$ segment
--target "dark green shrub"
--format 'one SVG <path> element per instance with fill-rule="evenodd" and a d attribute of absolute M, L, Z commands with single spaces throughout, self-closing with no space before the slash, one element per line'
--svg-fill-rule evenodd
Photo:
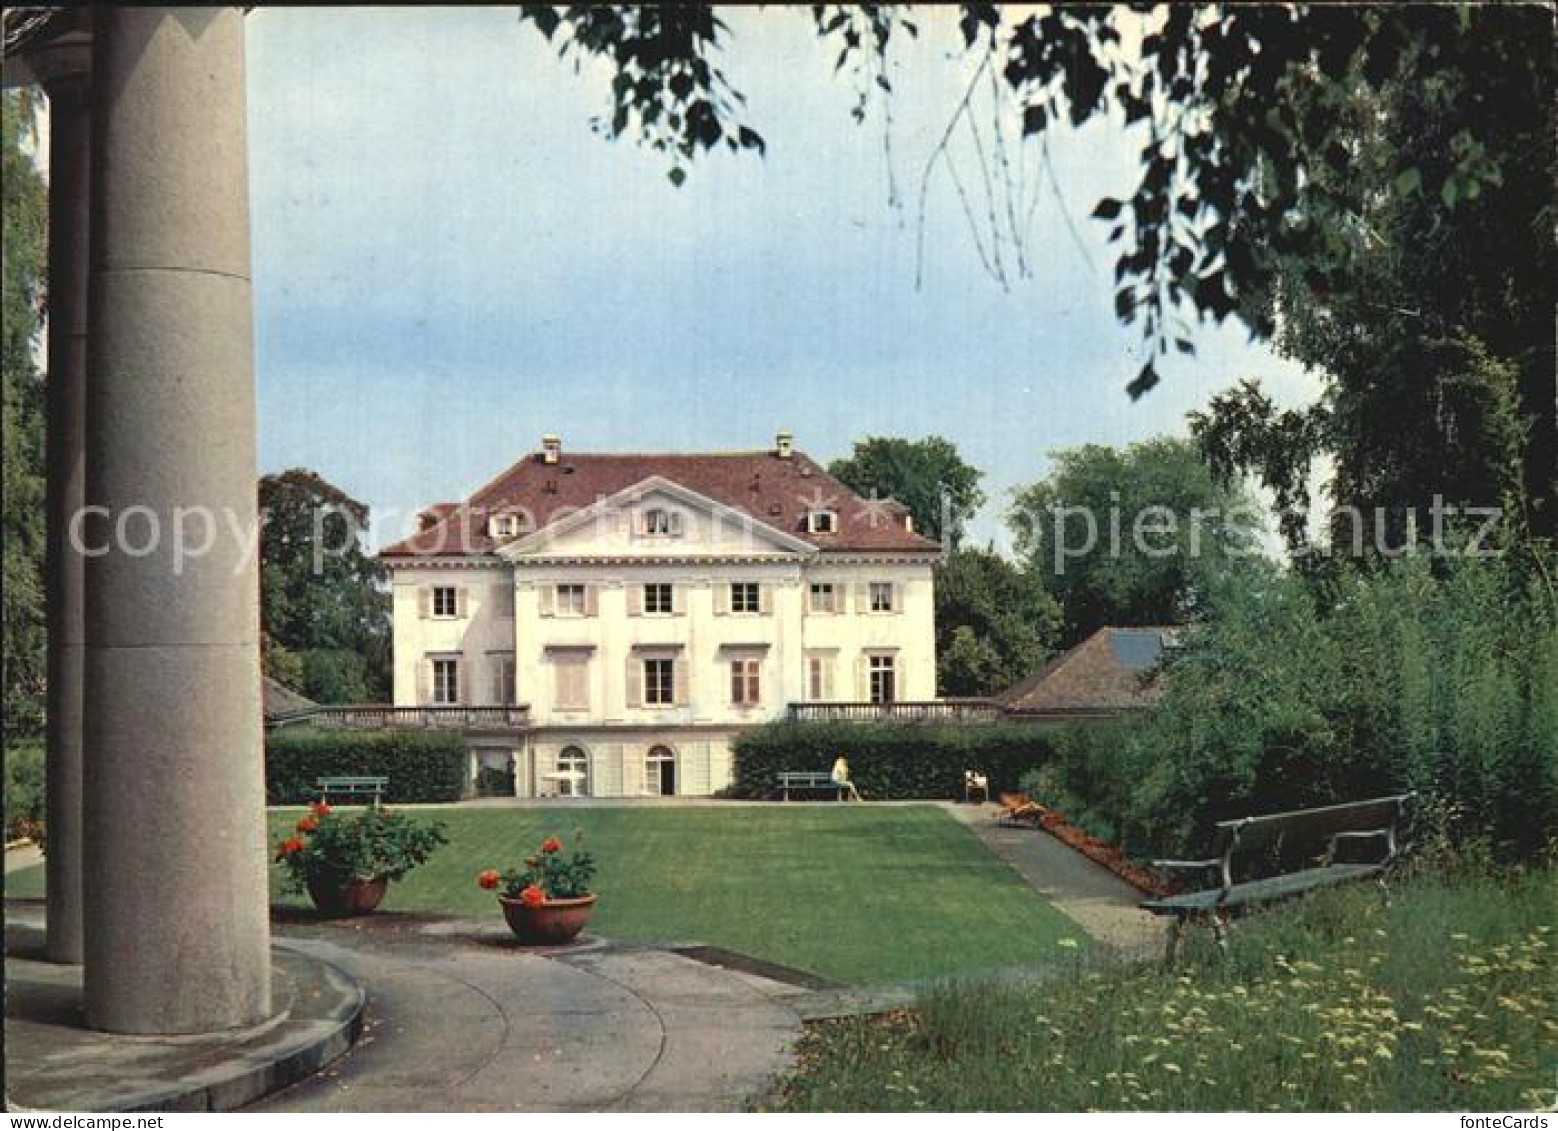
<path fill-rule="evenodd" d="M 784 771 L 829 771 L 839 754 L 847 758 L 853 779 L 867 799 L 962 798 L 965 771 L 971 769 L 987 774 L 992 794 L 1015 788 L 1022 773 L 1050 758 L 1052 729 L 1041 724 L 928 725 L 913 723 L 780 723 L 745 731 L 735 740 L 732 796 L 765 797 L 775 795 L 777 774 Z"/>
<path fill-rule="evenodd" d="M 389 778 L 385 800 L 393 803 L 455 801 L 465 794 L 467 757 L 464 741 L 456 734 L 417 732 L 375 732 L 282 730 L 266 736 L 266 777 L 267 799 L 270 804 L 302 804 L 319 796 L 315 781 L 321 776 L 381 775 Z"/>
<path fill-rule="evenodd" d="M 45 757 L 43 744 L 34 742 L 8 743 L 5 750 L 5 784 L 4 807 L 5 836 L 7 840 L 33 835 L 45 817 Z"/>

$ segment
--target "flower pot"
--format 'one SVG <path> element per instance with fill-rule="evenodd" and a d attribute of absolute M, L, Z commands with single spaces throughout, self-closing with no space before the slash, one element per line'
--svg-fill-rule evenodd
<path fill-rule="evenodd" d="M 388 878 L 362 879 L 345 879 L 337 874 L 326 872 L 310 872 L 307 881 L 308 892 L 317 909 L 327 916 L 345 916 L 363 914 L 373 911 L 383 899 L 389 883 Z"/>
<path fill-rule="evenodd" d="M 551 900 L 533 907 L 520 900 L 497 896 L 509 927 L 519 941 L 528 945 L 557 945 L 568 942 L 577 936 L 590 918 L 597 896 L 593 893 L 578 897 Z"/>

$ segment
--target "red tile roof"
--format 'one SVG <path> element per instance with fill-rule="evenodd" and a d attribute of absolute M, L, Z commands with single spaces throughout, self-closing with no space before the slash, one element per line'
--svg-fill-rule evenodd
<path fill-rule="evenodd" d="M 784 459 L 772 451 L 707 454 L 642 454 L 564 453 L 556 464 L 546 464 L 541 453 L 530 453 L 430 527 L 381 551 L 388 558 L 491 553 L 498 545 L 487 533 L 487 516 L 515 508 L 533 517 L 538 529 L 651 477 L 660 477 L 826 550 L 936 552 L 934 541 L 904 528 L 905 507 L 893 500 L 864 500 L 799 451 Z M 816 535 L 807 531 L 807 514 L 814 509 L 834 510 L 838 516 L 838 532 Z"/>
<path fill-rule="evenodd" d="M 1144 626 L 1140 627 L 1106 627 L 1044 665 L 1039 670 L 998 697 L 1009 712 L 1043 714 L 1116 712 L 1150 706 L 1162 693 L 1159 667 L 1164 648 L 1179 630 L 1172 626 Z"/>

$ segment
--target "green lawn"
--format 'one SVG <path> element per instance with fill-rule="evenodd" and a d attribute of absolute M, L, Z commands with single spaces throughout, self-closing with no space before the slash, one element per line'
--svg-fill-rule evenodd
<path fill-rule="evenodd" d="M 1427 875 L 1400 885 L 1388 911 L 1367 887 L 1337 890 L 1241 922 L 1225 959 L 1198 937 L 1184 968 L 1170 976 L 1154 965 L 1130 969 L 1078 970 L 1032 988 L 978 981 L 928 992 L 917 1010 L 879 1019 L 830 1022 L 811 1027 L 799 1051 L 798 1066 L 779 1091 L 778 1107 L 798 1111 L 968 1110 L 1399 1111 L 1517 1111 L 1552 1105 L 1558 1072 L 1558 909 L 1551 897 L 1558 875 L 1551 868 L 1532 873 Z"/>
<path fill-rule="evenodd" d="M 953 817 L 933 806 L 752 806 L 663 808 L 562 807 L 542 809 L 442 808 L 416 811 L 446 822 L 451 841 L 428 864 L 391 889 L 384 909 L 499 915 L 494 897 L 473 881 L 480 868 L 514 865 L 546 835 L 582 829 L 601 866 L 596 886 L 602 897 L 590 930 L 619 940 L 702 941 L 848 983 L 867 984 L 934 977 L 1054 958 L 1059 938 L 1085 939 L 1078 927 L 1036 895 Z M 37 869 L 9 877 L 12 895 L 39 894 Z M 272 813 L 273 840 L 285 834 L 300 811 Z M 285 905 L 304 902 L 277 889 L 276 899 Z"/>

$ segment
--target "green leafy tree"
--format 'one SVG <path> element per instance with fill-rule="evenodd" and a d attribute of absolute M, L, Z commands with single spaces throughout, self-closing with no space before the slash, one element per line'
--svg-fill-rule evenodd
<path fill-rule="evenodd" d="M 1030 674 L 1048 658 L 1060 639 L 1061 609 L 1039 577 L 990 549 L 968 548 L 951 553 L 936 570 L 935 593 L 939 693 L 950 696 L 983 696 L 1000 692 Z"/>
<path fill-rule="evenodd" d="M 1341 304 L 1388 304 L 1414 312 L 1419 280 L 1401 272 L 1383 293 L 1358 266 L 1380 243 L 1420 254 L 1432 271 L 1431 312 L 1413 333 L 1449 344 L 1443 362 L 1464 375 L 1454 355 L 1480 346 L 1518 369 L 1515 414 L 1524 427 L 1519 453 L 1528 526 L 1539 535 L 1558 533 L 1558 426 L 1550 313 L 1558 297 L 1552 231 L 1554 24 L 1541 5 L 1169 5 L 1146 11 L 1133 5 L 1055 5 L 1018 13 L 983 2 L 959 6 L 957 22 L 975 74 L 1020 114 L 1025 138 L 1100 118 L 1123 122 L 1141 141 L 1138 179 L 1128 199 L 1100 199 L 1092 210 L 1115 246 L 1115 315 L 1142 330 L 1147 355 L 1126 389 L 1137 397 L 1158 384 L 1167 357 L 1193 353 L 1197 326 L 1234 317 L 1261 338 L 1275 335 L 1284 315 Z M 522 15 L 567 55 L 596 57 L 608 62 L 613 113 L 600 129 L 609 137 L 632 135 L 672 157 L 671 178 L 681 184 L 690 158 L 718 147 L 763 152 L 739 93 L 712 64 L 730 36 L 711 5 L 648 6 L 524 5 Z M 1334 410 L 1344 499 L 1431 448 L 1446 428 L 1429 417 L 1440 381 L 1420 382 L 1409 350 L 1400 350 L 1380 389 L 1342 375 L 1351 366 L 1336 343 L 1316 338 L 1306 348 L 1340 383 Z M 884 60 L 893 41 L 917 30 L 905 6 L 813 5 L 817 34 L 867 93 L 892 90 Z M 1502 393 L 1484 375 L 1469 383 L 1454 375 L 1450 394 L 1469 397 L 1466 414 L 1503 413 Z M 1382 232 L 1373 220 L 1389 196 L 1407 197 L 1418 218 L 1398 232 Z M 1506 463 L 1502 449 L 1448 493 L 1471 492 Z M 981 145 L 979 184 L 999 181 L 1006 152 Z M 980 132 L 965 98 L 948 129 L 963 119 L 977 144 Z M 1381 130 L 1389 132 L 1390 161 L 1370 166 Z"/>
<path fill-rule="evenodd" d="M 3 384 L 3 425 L 0 429 L 0 478 L 3 482 L 3 510 L 0 514 L 0 553 L 3 557 L 3 709 L 6 737 L 39 733 L 44 715 L 45 647 L 44 590 L 44 423 L 43 386 L 35 363 L 44 299 L 47 202 L 45 185 L 24 146 L 35 140 L 34 101 L 29 91 L 6 90 L 0 112 L 0 160 L 3 164 L 3 324 L 0 328 L 0 380 Z"/>
<path fill-rule="evenodd" d="M 1018 491 L 1008 517 L 1020 554 L 1063 609 L 1066 643 L 1074 643 L 1105 625 L 1160 624 L 1182 622 L 1195 607 L 1208 579 L 1256 552 L 1255 537 L 1260 528 L 1259 510 L 1247 496 L 1217 480 L 1189 439 L 1158 438 L 1119 449 L 1094 445 L 1052 453 L 1055 468 L 1047 478 Z"/>
<path fill-rule="evenodd" d="M 918 532 L 956 548 L 967 523 L 986 499 L 978 485 L 983 473 L 963 461 L 954 444 L 938 435 L 916 440 L 875 436 L 856 442 L 851 457 L 832 461 L 827 471 L 859 494 L 895 499 L 909 509 Z"/>
<path fill-rule="evenodd" d="M 300 468 L 261 478 L 258 501 L 263 519 L 260 547 L 262 651 L 268 674 L 320 702 L 359 702 L 386 697 L 389 691 L 391 626 L 384 565 L 365 553 L 362 539 L 370 518 L 368 508 L 314 472 Z"/>

